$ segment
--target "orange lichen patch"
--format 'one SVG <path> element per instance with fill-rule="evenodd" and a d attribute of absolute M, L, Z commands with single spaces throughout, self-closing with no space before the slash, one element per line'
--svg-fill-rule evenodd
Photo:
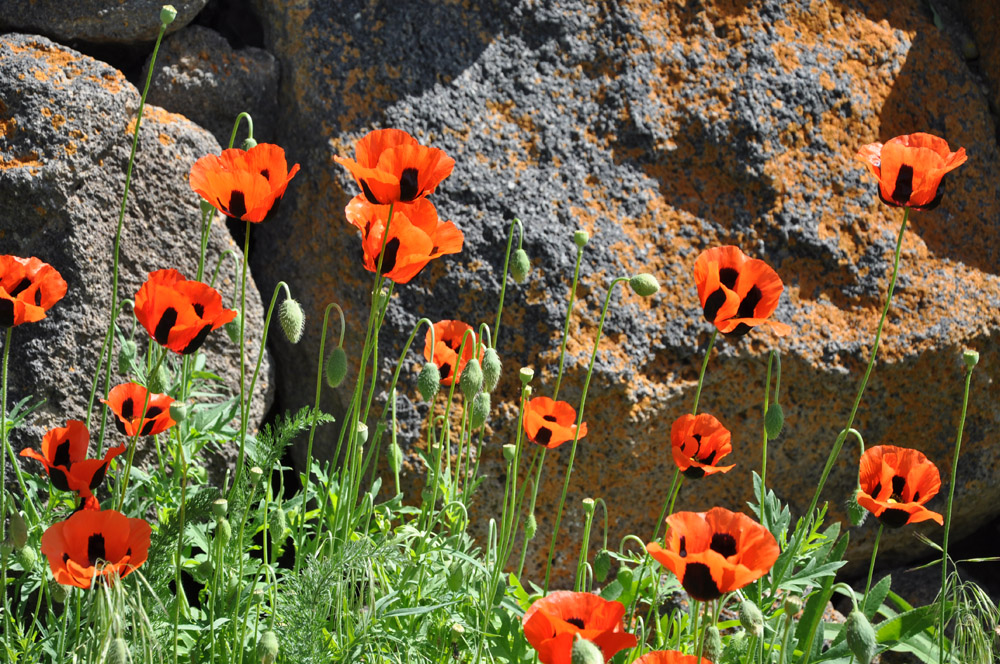
<path fill-rule="evenodd" d="M 187 118 L 179 114 L 169 112 L 157 106 L 146 105 L 143 114 L 143 119 L 148 122 L 163 124 L 188 123 Z M 136 118 L 132 118 L 128 124 L 126 130 L 127 135 L 135 132 Z"/>
<path fill-rule="evenodd" d="M 61 127 L 66 123 L 66 118 L 61 114 L 56 114 L 52 116 L 51 121 L 53 128 L 58 130 Z"/>
<path fill-rule="evenodd" d="M 30 167 L 37 167 L 43 165 L 39 158 L 39 154 L 35 151 L 30 152 L 17 156 L 6 158 L 0 155 L 0 169 L 6 169 Z"/>
<path fill-rule="evenodd" d="M 17 122 L 16 118 L 10 117 L 4 117 L 0 114 L 0 138 L 5 138 L 9 136 L 12 136 L 16 128 Z"/>
<path fill-rule="evenodd" d="M 171 146 L 176 141 L 171 137 L 161 132 L 158 135 L 158 139 L 163 146 Z"/>

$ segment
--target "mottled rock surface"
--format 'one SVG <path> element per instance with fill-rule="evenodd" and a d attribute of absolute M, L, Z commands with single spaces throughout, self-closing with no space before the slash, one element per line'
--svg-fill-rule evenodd
<path fill-rule="evenodd" d="M 41 322 L 15 328 L 11 351 L 10 404 L 28 395 L 48 399 L 35 425 L 19 431 L 14 446 L 37 445 L 46 428 L 64 425 L 65 419 L 84 419 L 93 374 L 108 322 L 112 277 L 112 249 L 140 94 L 115 69 L 41 37 L 11 34 L 0 37 L 0 227 L 0 253 L 38 257 L 56 267 L 68 284 L 68 293 Z M 187 185 L 188 170 L 199 156 L 220 150 L 212 136 L 181 116 L 146 105 L 126 213 L 121 249 L 120 298 L 132 298 L 150 271 L 174 267 L 193 280 L 197 269 L 201 214 L 197 196 Z M 221 220 L 213 221 L 209 235 L 206 268 L 213 271 L 224 251 L 234 251 L 238 259 L 225 259 L 218 284 L 227 303 L 231 303 L 240 253 Z M 208 369 L 224 376 L 229 386 L 238 386 L 239 351 L 221 330 L 210 335 L 204 347 L 209 357 Z M 247 327 L 252 358 L 256 358 L 263 318 L 259 292 L 248 288 Z M 261 420 L 273 393 L 269 358 L 265 358 L 261 384 L 254 396 L 252 416 L 255 423 Z M 132 316 L 125 310 L 118 323 L 126 332 L 132 328 Z M 144 348 L 147 336 L 140 325 L 135 340 Z M 116 372 L 111 385 L 123 380 Z"/>
<path fill-rule="evenodd" d="M 211 132 L 222 146 L 228 145 L 236 116 L 242 111 L 249 112 L 254 121 L 255 136 L 258 141 L 272 141 L 276 113 L 279 67 L 274 57 L 265 50 L 252 47 L 234 50 L 222 35 L 206 27 L 193 25 L 165 40 L 158 55 L 148 101 L 169 110 L 179 112 Z"/>
<path fill-rule="evenodd" d="M 9 31 L 36 32 L 61 41 L 76 40 L 95 43 L 129 44 L 154 41 L 160 29 L 160 11 L 164 4 L 172 4 L 177 11 L 177 15 L 167 32 L 175 32 L 189 23 L 209 0 L 180 0 L 169 3 L 157 0 L 5 0 L 0 5 L 0 32 Z"/>
<path fill-rule="evenodd" d="M 311 386 L 294 367 L 314 366 L 322 307 L 336 299 L 348 310 L 350 349 L 356 353 L 365 318 L 370 275 L 362 271 L 360 242 L 342 214 L 355 186 L 331 156 L 351 154 L 354 141 L 374 127 L 400 127 L 456 158 L 456 169 L 433 197 L 443 218 L 453 220 L 466 233 L 464 252 L 441 260 L 397 290 L 387 319 L 382 357 L 393 358 L 418 317 L 493 321 L 508 223 L 519 215 L 535 270 L 523 287 L 510 283 L 499 349 L 507 368 L 483 462 L 487 478 L 476 506 L 481 517 L 496 515 L 502 488 L 499 445 L 511 441 L 517 366 L 534 364 L 536 395 L 552 390 L 577 227 L 590 231 L 561 398 L 577 401 L 606 285 L 612 276 L 650 270 L 664 287 L 651 301 L 622 290 L 614 295 L 586 407 L 590 432 L 579 447 L 557 563 L 575 560 L 581 497 L 603 496 L 611 509 L 611 542 L 630 532 L 649 536 L 673 475 L 668 439 L 671 421 L 691 408 L 697 373 L 711 329 L 702 319 L 691 271 L 700 250 L 729 242 L 773 264 L 788 286 L 776 315 L 795 328 L 783 341 L 759 332 L 736 344 L 723 341 L 710 364 L 700 407 L 717 415 L 733 432 L 735 471 L 684 485 L 677 508 L 703 510 L 717 504 L 740 510 L 751 497 L 750 470 L 760 468 L 762 388 L 768 349 L 781 349 L 785 432 L 769 446 L 768 483 L 800 513 L 807 506 L 836 433 L 845 424 L 884 300 L 901 213 L 878 202 L 874 181 L 852 157 L 860 145 L 915 131 L 933 132 L 968 150 L 969 162 L 949 177 L 944 202 L 937 211 L 913 214 L 904 238 L 901 274 L 878 364 L 855 423 L 869 442 L 919 447 L 947 473 L 961 395 L 960 351 L 970 345 L 983 353 L 974 380 L 959 480 L 954 532 L 961 537 L 998 510 L 998 354 L 1000 327 L 998 151 L 987 101 L 958 53 L 920 2 L 807 1 L 510 0 L 487 3 L 429 2 L 373 6 L 358 2 L 254 0 L 267 31 L 267 46 L 282 63 L 280 142 L 304 170 L 280 217 L 256 236 L 271 249 L 250 259 L 262 284 L 287 279 L 313 319 L 302 345 L 278 348 L 279 380 L 287 408 L 311 402 Z M 534 571 L 540 570 L 570 447 L 549 455 L 538 512 L 539 536 L 529 556 Z M 824 492 L 835 513 L 855 484 L 858 452 L 847 447 Z M 880 558 L 905 557 L 914 549 L 911 529 L 886 534 Z M 412 385 L 399 413 L 411 435 L 422 411 Z M 864 559 L 874 533 L 867 528 L 849 555 Z"/>

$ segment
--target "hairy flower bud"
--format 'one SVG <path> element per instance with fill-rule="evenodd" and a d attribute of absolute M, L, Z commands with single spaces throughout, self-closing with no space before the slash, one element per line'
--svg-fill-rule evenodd
<path fill-rule="evenodd" d="M 649 297 L 659 291 L 660 287 L 658 280 L 651 274 L 647 273 L 643 273 L 634 276 L 629 279 L 629 284 L 632 290 L 637 294 L 643 297 Z"/>
<path fill-rule="evenodd" d="M 305 316 L 300 304 L 294 299 L 288 298 L 283 301 L 279 307 L 279 323 L 287 339 L 293 344 L 297 344 L 301 339 L 304 331 L 305 321 Z"/>
<path fill-rule="evenodd" d="M 258 643 L 257 650 L 257 655 L 260 660 L 261 664 L 272 664 L 276 661 L 279 651 L 279 646 L 276 633 L 271 630 L 265 630 L 262 634 Z"/>
<path fill-rule="evenodd" d="M 257 146 L 257 141 L 252 137 L 248 137 L 242 142 L 241 147 L 244 151 L 248 151 L 253 148 Z"/>
<path fill-rule="evenodd" d="M 26 524 L 20 512 L 15 509 L 12 513 L 10 519 L 10 540 L 15 549 L 21 549 L 26 545 L 28 537 L 28 532 Z"/>
<path fill-rule="evenodd" d="M 704 639 L 703 654 L 704 658 L 712 662 L 719 662 L 721 657 L 723 648 L 720 632 L 717 626 L 713 624 L 706 629 Z"/>
<path fill-rule="evenodd" d="M 426 362 L 420 372 L 417 383 L 419 392 L 425 401 L 432 401 L 439 390 L 441 378 L 439 368 L 432 362 Z"/>
<path fill-rule="evenodd" d="M 225 547 L 231 539 L 232 535 L 232 528 L 229 520 L 224 518 L 218 520 L 216 529 L 215 536 L 219 541 L 222 547 Z"/>
<path fill-rule="evenodd" d="M 129 373 L 137 356 L 137 345 L 132 339 L 127 339 L 122 341 L 121 347 L 117 358 L 118 370 L 120 374 L 125 375 Z"/>
<path fill-rule="evenodd" d="M 240 330 L 242 314 L 239 310 L 236 310 L 236 316 L 229 322 L 224 325 L 226 333 L 232 343 L 238 345 L 240 342 Z"/>
<path fill-rule="evenodd" d="M 348 359 L 343 347 L 337 346 L 331 353 L 327 359 L 324 369 L 325 378 L 329 387 L 334 388 L 338 387 L 346 377 L 348 366 Z"/>
<path fill-rule="evenodd" d="M 497 351 L 493 348 L 487 348 L 484 353 L 482 365 L 484 383 L 484 387 L 487 392 L 492 392 L 498 383 L 501 373 L 502 366 Z"/>
<path fill-rule="evenodd" d="M 271 538 L 272 546 L 277 547 L 283 543 L 286 537 L 287 530 L 287 519 L 285 510 L 280 507 L 271 511 L 269 525 L 269 533 Z"/>
<path fill-rule="evenodd" d="M 598 583 L 602 583 L 607 577 L 610 571 L 611 561 L 610 551 L 601 548 L 596 555 L 593 564 L 594 578 Z"/>
<path fill-rule="evenodd" d="M 458 592 L 462 588 L 464 579 L 464 571 L 460 561 L 455 561 L 450 565 L 447 578 L 447 584 L 449 589 L 454 592 Z"/>
<path fill-rule="evenodd" d="M 29 572 L 33 570 L 37 561 L 37 553 L 32 546 L 25 546 L 20 548 L 17 554 L 17 558 L 25 572 Z"/>
<path fill-rule="evenodd" d="M 462 371 L 459 381 L 459 386 L 463 394 L 467 400 L 472 400 L 475 395 L 479 392 L 483 384 L 483 374 L 479 360 L 475 358 L 470 359 Z"/>
<path fill-rule="evenodd" d="M 60 604 L 64 603 L 68 595 L 68 589 L 64 586 L 58 583 L 53 582 L 49 584 L 49 592 L 53 601 Z"/>
<path fill-rule="evenodd" d="M 605 660 L 599 647 L 592 642 L 583 638 L 579 633 L 575 633 L 573 637 L 573 641 L 571 653 L 571 664 L 604 664 Z"/>
<path fill-rule="evenodd" d="M 860 610 L 854 609 L 849 615 L 845 623 L 846 639 L 849 648 L 860 664 L 870 664 L 877 650 L 877 637 L 875 631 L 868 619 Z"/>
<path fill-rule="evenodd" d="M 387 454 L 389 467 L 394 474 L 399 473 L 402 467 L 403 458 L 403 454 L 402 450 L 398 444 L 390 441 Z"/>
<path fill-rule="evenodd" d="M 803 604 L 801 598 L 795 595 L 788 595 L 784 597 L 783 608 L 787 619 L 793 618 L 802 608 Z"/>
<path fill-rule="evenodd" d="M 780 434 L 783 428 L 784 419 L 783 410 L 780 404 L 776 402 L 769 406 L 764 419 L 765 430 L 769 439 L 776 439 Z"/>
<path fill-rule="evenodd" d="M 148 378 L 148 383 L 147 387 L 149 392 L 159 394 L 167 392 L 171 378 L 169 372 L 162 362 L 153 373 Z"/>
<path fill-rule="evenodd" d="M 532 540 L 535 536 L 537 532 L 537 520 L 534 513 L 532 511 L 527 517 L 525 525 L 525 540 L 528 541 Z"/>
<path fill-rule="evenodd" d="M 512 258 L 510 270 L 511 275 L 515 282 L 519 284 L 523 283 L 526 279 L 530 271 L 530 260 L 527 254 L 524 250 L 519 248 L 515 252 Z"/>
<path fill-rule="evenodd" d="M 763 627 L 764 625 L 763 616 L 759 608 L 750 599 L 745 599 L 740 602 L 738 615 L 740 623 L 746 631 L 760 639 L 763 635 Z"/>
<path fill-rule="evenodd" d="M 487 419 L 491 405 L 491 401 L 489 392 L 479 392 L 473 399 L 471 415 L 471 430 L 475 431 L 483 427 Z"/>
<path fill-rule="evenodd" d="M 111 642 L 109 648 L 107 657 L 104 661 L 108 664 L 128 664 L 129 660 L 129 653 L 127 644 L 124 639 L 120 637 L 115 637 Z"/>
<path fill-rule="evenodd" d="M 860 490 L 859 486 L 849 497 L 844 505 L 850 522 L 853 526 L 858 527 L 862 525 L 866 520 L 869 513 L 868 510 L 860 505 L 857 500 L 857 495 Z"/>

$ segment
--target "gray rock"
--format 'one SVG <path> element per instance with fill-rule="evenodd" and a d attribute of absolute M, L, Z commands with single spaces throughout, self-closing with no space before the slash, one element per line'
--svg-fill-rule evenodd
<path fill-rule="evenodd" d="M 278 64 L 273 56 L 265 50 L 251 47 L 238 50 L 232 49 L 226 39 L 212 29 L 193 25 L 165 40 L 159 52 L 148 100 L 170 111 L 179 112 L 211 132 L 223 147 L 228 145 L 235 119 L 240 111 L 249 112 L 254 121 L 255 138 L 260 142 L 273 140 L 273 129 L 277 110 Z M 236 148 L 244 135 L 245 125 L 237 137 Z"/>
<path fill-rule="evenodd" d="M 160 11 L 164 4 L 172 4 L 177 11 L 176 19 L 167 29 L 168 33 L 175 32 L 189 23 L 207 4 L 208 0 L 180 0 L 168 3 L 161 0 L 130 0 L 126 2 L 115 0 L 75 0 L 68 2 L 61 0 L 5 0 L 0 5 L 0 31 L 37 32 L 58 40 L 79 40 L 97 43 L 130 44 L 155 41 L 160 28 Z"/>
<path fill-rule="evenodd" d="M 15 447 L 37 446 L 44 431 L 72 419 L 84 419 L 93 374 L 108 321 L 112 281 L 112 249 L 140 94 L 115 69 L 41 37 L 9 33 L 0 37 L 0 211 L 0 253 L 37 257 L 54 266 L 68 283 L 68 292 L 42 322 L 15 327 L 11 351 L 10 404 L 30 395 L 48 399 L 32 426 L 18 431 Z M 214 137 L 181 116 L 146 105 L 122 235 L 119 297 L 131 299 L 150 271 L 173 267 L 192 280 L 196 276 L 200 230 L 199 198 L 186 183 L 190 167 L 199 156 L 220 151 Z M 218 285 L 226 302 L 231 304 L 241 252 L 219 218 L 211 223 L 205 268 L 213 271 L 224 251 L 234 251 L 237 258 L 224 259 Z M 208 369 L 223 376 L 230 390 L 239 383 L 239 351 L 221 330 L 211 333 L 203 349 L 208 353 Z M 251 359 L 257 357 L 263 318 L 260 294 L 252 283 L 248 289 L 247 326 Z M 265 356 L 260 384 L 252 399 L 252 427 L 260 422 L 273 396 L 270 360 Z M 132 317 L 126 308 L 118 322 L 123 331 L 132 330 Z M 216 463 L 232 462 L 236 449 L 227 446 Z M 139 325 L 135 339 L 143 349 L 148 336 Z M 124 381 L 116 371 L 111 386 Z"/>

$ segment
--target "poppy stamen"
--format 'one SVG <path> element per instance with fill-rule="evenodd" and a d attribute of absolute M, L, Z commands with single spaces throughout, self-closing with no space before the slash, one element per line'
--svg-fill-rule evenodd
<path fill-rule="evenodd" d="M 62 466 L 66 467 L 68 470 L 71 466 L 70 447 L 69 439 L 58 445 L 52 461 L 53 465 Z"/>
<path fill-rule="evenodd" d="M 581 629 L 585 629 L 585 624 L 583 620 L 579 618 L 574 617 L 566 619 L 565 621 Z"/>
<path fill-rule="evenodd" d="M 704 563 L 693 562 L 687 564 L 682 581 L 683 586 L 691 596 L 702 601 L 711 601 L 719 598 L 722 594 L 712 577 L 710 568 Z"/>
<path fill-rule="evenodd" d="M 99 560 L 106 560 L 105 540 L 103 535 L 99 533 L 95 533 L 88 537 L 87 555 L 91 566 L 96 566 Z"/>

